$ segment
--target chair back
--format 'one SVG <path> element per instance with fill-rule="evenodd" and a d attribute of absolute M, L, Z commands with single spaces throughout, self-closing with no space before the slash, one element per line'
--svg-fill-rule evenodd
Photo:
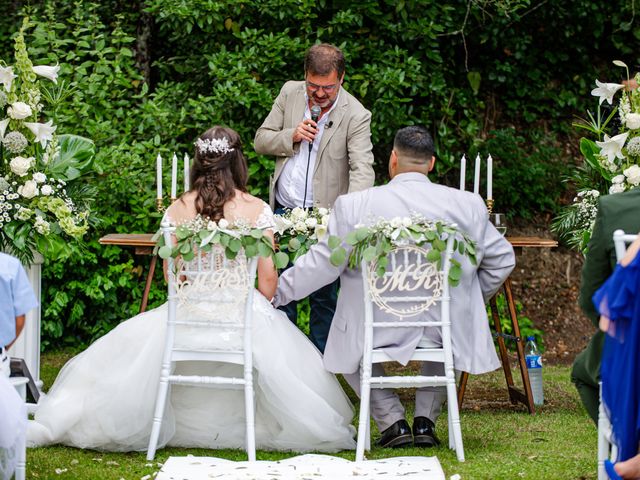
<path fill-rule="evenodd" d="M 185 348 L 200 350 L 218 350 L 219 346 L 192 342 L 197 339 L 197 335 L 188 335 L 192 344 L 182 345 L 179 338 L 175 338 L 176 326 L 180 327 L 178 331 L 192 332 L 191 328 L 206 328 L 208 332 L 207 338 L 216 338 L 211 333 L 217 329 L 222 335 L 235 331 L 241 334 L 231 337 L 239 339 L 237 345 L 227 344 L 245 352 L 245 362 L 252 363 L 251 335 L 252 307 L 257 267 L 257 257 L 247 259 L 243 250 L 239 251 L 234 259 L 227 258 L 223 247 L 216 245 L 207 251 L 197 249 L 197 245 L 193 245 L 194 258 L 186 262 L 182 257 L 168 259 L 168 269 L 167 273 L 169 318 L 168 323 L 168 343 Z M 162 229 L 166 246 L 173 244 L 175 228 L 167 222 L 163 222 Z M 181 314 L 177 318 L 178 306 Z"/>
<path fill-rule="evenodd" d="M 387 266 L 386 270 L 382 275 L 378 275 L 379 265 L 377 260 L 370 261 L 362 260 L 362 275 L 364 286 L 365 303 L 364 354 L 363 362 L 370 362 L 373 348 L 374 329 L 383 328 L 411 328 L 440 327 L 442 331 L 443 347 L 448 349 L 447 355 L 452 363 L 452 357 L 450 335 L 451 329 L 450 314 L 449 273 L 453 251 L 454 236 L 450 236 L 447 241 L 444 257 L 435 261 L 429 259 L 430 249 L 410 243 L 396 247 L 386 256 Z M 374 321 L 374 309 L 384 313 L 385 321 Z M 429 310 L 439 306 L 441 315 L 428 315 Z"/>
<path fill-rule="evenodd" d="M 637 239 L 638 235 L 636 234 L 626 234 L 623 230 L 619 229 L 614 232 L 613 237 L 614 244 L 616 256 L 618 263 L 626 253 L 627 246 Z"/>

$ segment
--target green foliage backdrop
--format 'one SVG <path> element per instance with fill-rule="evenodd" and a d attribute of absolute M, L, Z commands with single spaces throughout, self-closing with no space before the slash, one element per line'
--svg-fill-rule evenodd
<path fill-rule="evenodd" d="M 154 232 L 160 217 L 154 209 L 154 158 L 160 152 L 166 159 L 173 152 L 190 152 L 194 136 L 214 124 L 226 124 L 237 130 L 243 139 L 250 166 L 252 192 L 264 197 L 273 160 L 253 153 L 252 138 L 284 80 L 302 78 L 302 58 L 309 45 L 323 40 L 343 47 L 349 64 L 344 86 L 374 112 L 372 125 L 378 181 L 384 181 L 390 143 L 396 128 L 415 123 L 427 125 L 436 136 L 439 181 L 454 183 L 458 172 L 455 166 L 462 153 L 491 152 L 495 160 L 497 209 L 525 218 L 554 210 L 564 189 L 559 179 L 575 166 L 562 143 L 567 141 L 571 116 L 584 110 L 591 81 L 617 57 L 635 66 L 640 32 L 630 4 L 624 0 L 568 2 L 561 0 L 486 0 L 435 2 L 424 0 L 391 0 L 347 2 L 320 0 L 153 0 L 94 2 L 86 0 L 19 0 L 8 3 L 0 20 L 0 52 L 11 52 L 11 39 L 26 14 L 34 24 L 27 39 L 33 59 L 39 63 L 60 62 L 63 85 L 56 91 L 60 101 L 49 112 L 60 125 L 95 140 L 99 167 L 97 212 L 103 222 L 91 233 L 84 254 L 63 263 L 47 263 L 43 272 L 44 344 L 75 344 L 92 340 L 138 310 L 147 259 L 134 256 L 131 251 L 98 245 L 97 239 L 108 232 Z M 151 306 L 164 301 L 162 282 L 158 281 L 151 293 Z"/>

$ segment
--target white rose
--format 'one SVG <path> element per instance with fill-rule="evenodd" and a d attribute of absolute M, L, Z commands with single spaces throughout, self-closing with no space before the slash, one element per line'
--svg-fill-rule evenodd
<path fill-rule="evenodd" d="M 619 183 L 614 183 L 609 189 L 609 194 L 611 194 L 620 193 L 625 191 L 625 188 L 623 184 Z"/>
<path fill-rule="evenodd" d="M 31 107 L 27 104 L 23 102 L 15 102 L 7 109 L 7 113 L 11 118 L 16 119 L 24 119 L 29 117 L 32 115 L 32 111 Z"/>
<path fill-rule="evenodd" d="M 307 213 L 304 209 L 299 207 L 295 207 L 291 212 L 291 218 L 293 222 L 303 221 L 307 217 Z"/>
<path fill-rule="evenodd" d="M 408 227 L 412 225 L 412 221 L 411 218 L 407 217 L 403 217 L 402 220 L 402 224 L 404 227 Z"/>
<path fill-rule="evenodd" d="M 38 194 L 38 190 L 37 183 L 32 180 L 28 180 L 24 185 L 18 188 L 18 193 L 24 197 L 28 199 L 32 198 Z"/>
<path fill-rule="evenodd" d="M 43 185 L 41 189 L 42 196 L 43 195 L 48 196 L 52 194 L 53 192 L 53 188 L 49 185 Z"/>
<path fill-rule="evenodd" d="M 46 175 L 40 172 L 37 172 L 33 174 L 33 180 L 37 182 L 38 183 L 44 183 L 46 180 Z"/>
<path fill-rule="evenodd" d="M 21 177 L 26 175 L 28 171 L 35 159 L 32 157 L 25 157 L 17 156 L 12 159 L 10 163 L 10 167 L 13 173 Z"/>
<path fill-rule="evenodd" d="M 218 225 L 220 228 L 224 229 L 228 227 L 229 226 L 229 222 L 225 219 L 223 218 L 219 220 Z"/>
<path fill-rule="evenodd" d="M 625 176 L 621 174 L 619 174 L 612 178 L 612 183 L 615 184 L 619 184 L 624 183 L 625 179 Z"/>
<path fill-rule="evenodd" d="M 398 217 L 394 217 L 390 222 L 390 225 L 394 228 L 399 228 L 401 225 L 402 227 L 402 219 Z"/>
<path fill-rule="evenodd" d="M 640 114 L 636 113 L 629 113 L 626 117 L 626 126 L 631 130 L 635 130 L 640 129 Z"/>
<path fill-rule="evenodd" d="M 308 218 L 305 220 L 305 224 L 310 228 L 315 228 L 318 223 L 316 219 L 314 218 Z"/>
<path fill-rule="evenodd" d="M 319 215 L 322 216 L 328 215 L 329 211 L 328 209 L 321 207 L 318 210 Z"/>
<path fill-rule="evenodd" d="M 217 224 L 213 221 L 209 220 L 207 224 L 207 230 L 211 231 L 215 231 L 217 228 Z"/>
<path fill-rule="evenodd" d="M 632 185 L 636 186 L 640 185 L 640 166 L 636 165 L 632 165 L 632 166 L 623 171 L 624 174 L 627 178 L 627 182 Z"/>
<path fill-rule="evenodd" d="M 299 221 L 294 224 L 294 229 L 299 232 L 306 232 L 307 230 L 307 228 L 304 222 L 303 221 Z"/>

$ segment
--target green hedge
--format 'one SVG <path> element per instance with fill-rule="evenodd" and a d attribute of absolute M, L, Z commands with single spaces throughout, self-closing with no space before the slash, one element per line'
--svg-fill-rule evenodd
<path fill-rule="evenodd" d="M 342 46 L 349 62 L 344 85 L 373 112 L 372 129 L 379 183 L 386 180 L 386 163 L 394 131 L 408 124 L 424 124 L 433 131 L 437 144 L 439 181 L 456 184 L 456 165 L 462 153 L 492 152 L 495 163 L 497 208 L 522 218 L 554 210 L 564 189 L 559 179 L 575 163 L 561 143 L 566 142 L 571 117 L 586 108 L 591 83 L 616 57 L 634 65 L 639 28 L 633 24 L 629 2 L 496 0 L 435 2 L 392 0 L 345 2 L 312 0 L 163 0 L 95 2 L 91 1 L 11 1 L 0 20 L 0 51 L 11 52 L 11 38 L 27 13 L 35 24 L 28 39 L 34 63 L 61 62 L 61 78 L 69 82 L 52 114 L 61 131 L 89 136 L 98 146 L 99 200 L 95 207 L 103 222 L 90 234 L 84 255 L 64 263 L 47 263 L 43 273 L 44 344 L 75 344 L 92 340 L 135 312 L 141 296 L 147 259 L 133 256 L 131 251 L 98 245 L 97 238 L 109 232 L 151 232 L 160 220 L 154 208 L 154 158 L 160 152 L 166 159 L 173 151 L 190 152 L 194 136 L 216 123 L 229 125 L 241 134 L 250 163 L 251 191 L 264 197 L 274 160 L 253 153 L 252 139 L 284 80 L 302 78 L 303 51 L 319 40 Z M 160 280 L 152 290 L 151 305 L 162 303 L 165 294 Z M 601 78 L 615 78 L 613 69 Z"/>

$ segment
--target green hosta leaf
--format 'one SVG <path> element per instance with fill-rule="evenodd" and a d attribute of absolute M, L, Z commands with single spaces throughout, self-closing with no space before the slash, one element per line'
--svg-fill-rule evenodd
<path fill-rule="evenodd" d="M 67 181 L 75 179 L 91 171 L 92 167 L 93 159 L 95 155 L 95 144 L 90 140 L 81 136 L 65 134 L 58 136 L 60 150 L 60 154 L 52 158 L 47 166 L 47 170 L 56 177 Z"/>
<path fill-rule="evenodd" d="M 338 247 L 337 249 L 333 250 L 330 256 L 330 261 L 332 265 L 338 267 L 344 264 L 344 263 L 346 259 L 346 250 L 342 247 Z"/>
<path fill-rule="evenodd" d="M 275 255 L 275 260 L 274 258 L 276 268 L 280 269 L 284 269 L 289 263 L 289 257 L 286 253 L 282 252 L 277 252 Z"/>
<path fill-rule="evenodd" d="M 169 246 L 162 246 L 162 247 L 158 249 L 158 255 L 163 259 L 167 259 L 171 257 L 172 252 L 172 248 Z"/>

